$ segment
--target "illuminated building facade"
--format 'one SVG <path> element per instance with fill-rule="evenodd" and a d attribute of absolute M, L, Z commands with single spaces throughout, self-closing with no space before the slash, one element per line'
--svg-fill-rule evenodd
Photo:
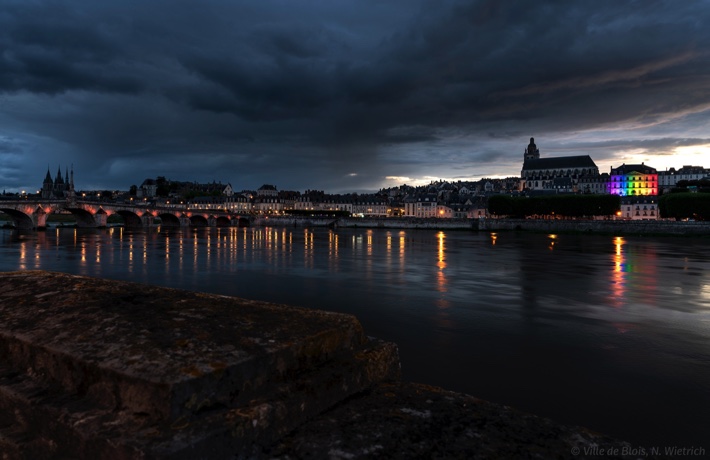
<path fill-rule="evenodd" d="M 433 218 L 437 217 L 438 196 L 433 193 L 427 193 L 416 196 L 409 197 L 405 199 L 405 216 L 409 217 L 426 218 Z"/>
<path fill-rule="evenodd" d="M 248 212 L 252 210 L 252 205 L 248 198 L 241 195 L 233 195 L 231 196 L 201 196 L 193 198 L 188 204 L 189 208 L 195 210 L 222 210 L 236 212 Z"/>
<path fill-rule="evenodd" d="M 658 175 L 657 170 L 642 163 L 643 164 L 629 165 L 622 164 L 619 168 L 611 168 L 608 190 L 609 193 L 621 196 L 637 196 L 658 195 Z"/>

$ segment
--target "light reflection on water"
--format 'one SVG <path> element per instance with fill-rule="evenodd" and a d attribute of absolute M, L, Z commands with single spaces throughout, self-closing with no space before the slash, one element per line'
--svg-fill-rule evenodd
<path fill-rule="evenodd" d="M 134 231 L 117 228 L 101 230 L 54 229 L 38 233 L 0 232 L 0 270 L 42 269 L 129 280 L 357 314 L 367 333 L 399 344 L 404 378 L 446 387 L 642 443 L 699 444 L 710 428 L 710 239 L 426 231 L 273 228 L 269 227 Z"/>

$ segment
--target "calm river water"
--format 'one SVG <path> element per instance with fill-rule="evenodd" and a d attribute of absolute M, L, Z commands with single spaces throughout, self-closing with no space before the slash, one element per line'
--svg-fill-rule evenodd
<path fill-rule="evenodd" d="M 355 314 L 368 334 L 399 344 L 404 379 L 441 386 L 572 424 L 577 424 L 646 446 L 702 446 L 710 450 L 710 238 L 630 237 L 410 230 L 247 228 L 131 231 L 117 228 L 102 230 L 52 229 L 34 234 L 0 229 L 0 270 L 51 270 L 210 292 Z"/>

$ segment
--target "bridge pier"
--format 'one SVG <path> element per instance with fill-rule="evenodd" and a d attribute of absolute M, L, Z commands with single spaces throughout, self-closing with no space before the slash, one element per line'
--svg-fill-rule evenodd
<path fill-rule="evenodd" d="M 214 215 L 210 215 L 208 219 L 207 219 L 209 228 L 210 227 L 216 227 L 217 225 L 217 219 Z"/>
<path fill-rule="evenodd" d="M 147 213 L 146 213 L 141 216 L 141 219 L 143 226 L 148 227 L 152 226 L 154 222 L 154 218 L 151 214 Z"/>
<path fill-rule="evenodd" d="M 182 216 L 179 218 L 180 222 L 180 226 L 183 227 L 189 227 L 191 226 L 191 222 L 189 217 L 186 217 Z"/>
<path fill-rule="evenodd" d="M 107 227 L 107 219 L 108 215 L 101 207 L 93 216 L 95 223 L 96 227 L 100 228 L 104 228 Z"/>
<path fill-rule="evenodd" d="M 38 206 L 36 210 L 31 214 L 32 224 L 33 228 L 40 230 L 46 229 L 46 223 L 48 215 L 41 206 Z"/>

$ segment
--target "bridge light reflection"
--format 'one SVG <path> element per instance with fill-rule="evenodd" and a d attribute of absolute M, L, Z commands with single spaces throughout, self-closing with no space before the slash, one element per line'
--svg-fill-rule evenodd
<path fill-rule="evenodd" d="M 555 234 L 549 234 L 548 237 L 550 240 L 549 250 L 553 250 L 554 248 L 557 237 L 557 235 Z"/>
<path fill-rule="evenodd" d="M 20 264 L 19 268 L 22 270 L 26 269 L 26 255 L 27 247 L 26 249 L 27 242 L 23 239 L 22 238 L 20 245 Z"/>
<path fill-rule="evenodd" d="M 399 236 L 399 257 L 400 273 L 404 273 L 405 261 L 405 256 L 406 250 L 405 252 L 406 241 L 405 237 L 406 233 L 404 231 L 400 231 Z"/>
<path fill-rule="evenodd" d="M 622 237 L 614 237 L 613 242 L 615 247 L 615 251 L 613 257 L 614 268 L 611 275 L 611 284 L 612 304 L 619 309 L 623 304 L 623 300 L 626 288 L 626 284 L 627 268 L 623 248 L 625 241 Z"/>
<path fill-rule="evenodd" d="M 445 233 L 440 231 L 437 235 L 438 243 L 438 257 L 437 266 L 438 270 L 437 275 L 437 290 L 440 292 L 446 292 L 448 282 L 444 270 L 447 266 L 445 259 Z"/>

